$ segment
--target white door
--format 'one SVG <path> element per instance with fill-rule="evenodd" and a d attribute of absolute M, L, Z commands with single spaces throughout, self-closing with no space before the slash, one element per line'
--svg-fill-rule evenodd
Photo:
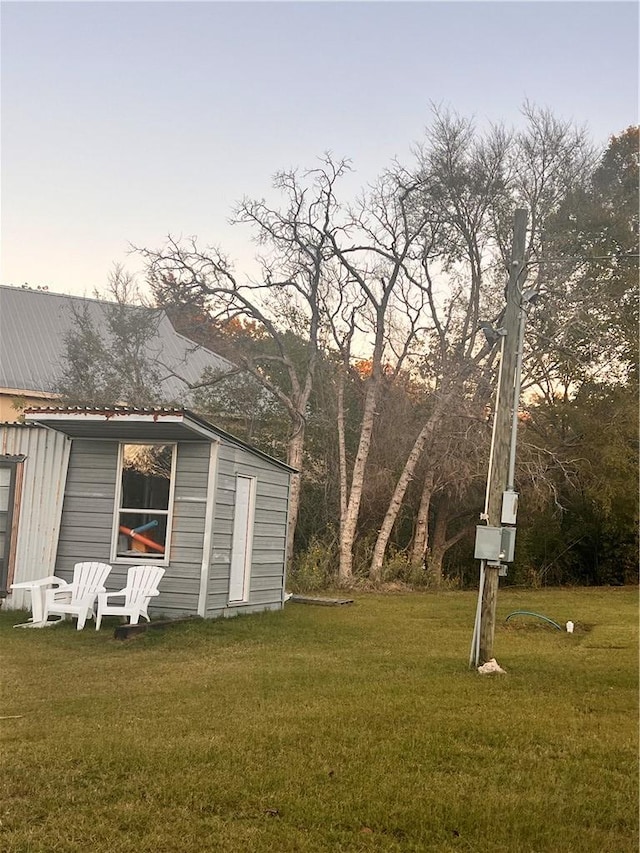
<path fill-rule="evenodd" d="M 233 533 L 229 595 L 229 602 L 242 602 L 248 600 L 250 578 L 251 556 L 254 510 L 254 498 L 255 478 L 239 475 L 236 478 L 236 486 Z"/>

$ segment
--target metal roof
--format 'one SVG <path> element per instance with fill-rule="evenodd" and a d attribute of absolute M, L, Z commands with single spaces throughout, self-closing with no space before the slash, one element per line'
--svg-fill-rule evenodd
<path fill-rule="evenodd" d="M 96 328 L 104 333 L 107 328 L 107 310 L 116 303 L 20 287 L 0 286 L 0 388 L 11 389 L 22 392 L 55 392 L 64 366 L 65 338 L 74 330 L 75 312 L 87 310 Z M 165 312 L 157 309 L 158 322 L 157 331 L 146 346 L 146 357 L 157 363 L 162 373 L 161 390 L 164 399 L 177 401 L 188 406 L 193 401 L 188 385 L 200 382 L 206 368 L 218 371 L 230 371 L 235 367 L 224 358 L 194 343 L 176 332 Z M 129 306 L 132 311 L 149 310 L 136 306 Z"/>
<path fill-rule="evenodd" d="M 208 441 L 223 440 L 247 451 L 291 473 L 298 473 L 295 469 L 208 422 L 187 409 L 167 407 L 161 408 L 140 408 L 115 406 L 108 408 L 70 407 L 32 407 L 25 410 L 24 415 L 26 422 L 44 425 L 73 438 L 97 438 L 136 442 Z"/>

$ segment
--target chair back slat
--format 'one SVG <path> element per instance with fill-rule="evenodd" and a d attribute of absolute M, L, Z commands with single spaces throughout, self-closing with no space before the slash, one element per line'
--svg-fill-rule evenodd
<path fill-rule="evenodd" d="M 72 588 L 72 603 L 74 604 L 89 595 L 95 595 L 99 589 L 103 588 L 105 581 L 111 570 L 111 566 L 100 562 L 82 562 L 76 564 L 74 568 Z"/>
<path fill-rule="evenodd" d="M 140 565 L 131 567 L 128 571 L 126 601 L 127 606 L 136 605 L 142 603 L 157 590 L 158 585 L 165 572 L 164 568 L 152 565 Z"/>

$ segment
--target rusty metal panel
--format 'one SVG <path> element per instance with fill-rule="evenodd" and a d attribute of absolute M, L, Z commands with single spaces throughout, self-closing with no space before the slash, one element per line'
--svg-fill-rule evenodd
<path fill-rule="evenodd" d="M 12 562 L 14 583 L 37 579 L 54 573 L 60 523 L 71 441 L 64 435 L 43 427 L 21 424 L 0 424 L 0 455 L 23 456 L 21 491 L 15 522 L 17 526 L 14 552 Z M 30 592 L 22 590 L 16 590 L 8 595 L 3 604 L 6 609 L 30 609 Z"/>

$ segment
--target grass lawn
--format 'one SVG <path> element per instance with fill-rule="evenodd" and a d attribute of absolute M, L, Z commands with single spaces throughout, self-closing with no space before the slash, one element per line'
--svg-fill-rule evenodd
<path fill-rule="evenodd" d="M 91 623 L 79 634 L 72 623 L 39 631 L 12 628 L 24 614 L 0 612 L 3 687 L 1 717 L 0 850 L 15 853 L 171 851 L 478 851 L 636 853 L 638 844 L 638 597 L 636 589 L 500 590 L 495 654 L 506 676 L 481 676 L 467 668 L 476 599 L 475 593 L 359 595 L 352 606 L 330 608 L 288 603 L 283 613 L 179 625 L 123 642 L 114 640 L 111 620 L 96 634 Z M 572 636 L 533 618 L 503 620 L 515 609 L 534 610 L 563 624 L 570 618 L 577 626 Z"/>

